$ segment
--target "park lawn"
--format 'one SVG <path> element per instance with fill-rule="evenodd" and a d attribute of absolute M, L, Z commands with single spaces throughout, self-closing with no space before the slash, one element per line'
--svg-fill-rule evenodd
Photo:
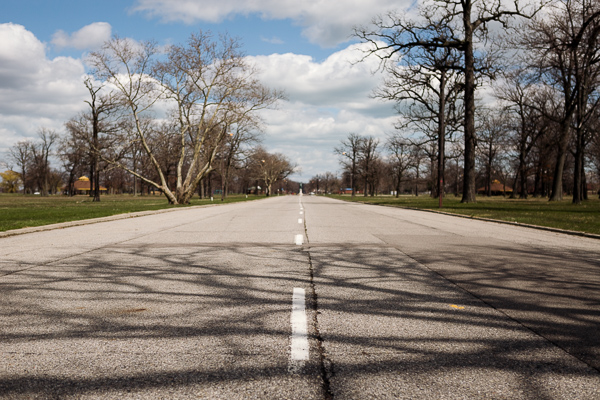
<path fill-rule="evenodd" d="M 355 197 L 353 201 L 408 208 L 433 210 L 476 217 L 549 227 L 596 234 L 600 234 L 600 200 L 596 197 L 588 200 L 579 205 L 572 204 L 572 198 L 567 198 L 560 202 L 549 202 L 547 198 L 530 198 L 525 200 L 504 198 L 500 196 L 494 197 L 477 196 L 477 202 L 464 204 L 460 202 L 461 198 L 450 195 L 444 199 L 443 209 L 439 208 L 438 200 L 425 195 L 421 196 L 402 196 L 396 197 L 388 196 L 365 197 L 361 195 Z M 349 201 L 353 200 L 350 195 L 336 195 L 331 197 Z"/>
<path fill-rule="evenodd" d="M 71 197 L 60 195 L 42 197 L 38 195 L 0 194 L 0 231 L 39 226 L 63 222 L 73 221 L 141 211 L 157 210 L 178 207 L 186 207 L 199 205 L 218 204 L 252 200 L 262 198 L 257 196 L 233 195 L 228 196 L 223 203 L 218 196 L 213 200 L 193 198 L 190 205 L 171 205 L 164 196 L 155 195 L 143 196 L 119 195 L 103 195 L 100 202 L 92 202 L 89 196 L 82 195 Z"/>

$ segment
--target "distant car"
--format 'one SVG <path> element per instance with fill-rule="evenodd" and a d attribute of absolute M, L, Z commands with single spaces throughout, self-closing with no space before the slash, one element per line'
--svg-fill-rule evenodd
<path fill-rule="evenodd" d="M 312 195 L 315 195 L 315 192 L 311 192 L 308 194 Z"/>
<path fill-rule="evenodd" d="M 32 194 L 36 195 L 40 195 L 40 192 L 35 192 Z"/>

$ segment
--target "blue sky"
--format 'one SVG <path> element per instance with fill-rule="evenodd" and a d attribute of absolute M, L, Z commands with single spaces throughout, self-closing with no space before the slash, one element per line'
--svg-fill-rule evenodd
<path fill-rule="evenodd" d="M 101 1 L 77 0 L 3 0 L 0 6 L 0 163 L 0 171 L 8 166 L 7 149 L 19 140 L 35 137 L 40 126 L 64 132 L 64 123 L 84 108 L 85 90 L 81 79 L 86 74 L 85 56 L 112 35 L 140 40 L 154 39 L 160 45 L 183 42 L 193 31 L 210 30 L 214 33 L 226 32 L 241 38 L 247 56 L 261 71 L 264 84 L 286 91 L 288 99 L 275 110 L 264 111 L 264 146 L 269 150 L 283 153 L 299 165 L 302 171 L 294 177 L 305 182 L 315 174 L 327 171 L 335 172 L 340 168 L 332 150 L 349 132 L 374 135 L 383 139 L 392 129 L 395 118 L 391 104 L 385 104 L 369 98 L 369 94 L 378 84 L 380 77 L 372 73 L 377 65 L 375 60 L 357 64 L 352 63 L 359 55 L 357 44 L 350 36 L 354 25 L 368 23 L 374 15 L 390 10 L 408 8 L 410 1 L 374 0 L 324 0 L 318 1 L 266 0 L 255 2 L 244 0 L 105 0 Z"/>

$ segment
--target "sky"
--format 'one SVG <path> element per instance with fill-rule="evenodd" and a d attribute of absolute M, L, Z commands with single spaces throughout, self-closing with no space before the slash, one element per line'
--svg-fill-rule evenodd
<path fill-rule="evenodd" d="M 0 171 L 8 166 L 7 149 L 22 139 L 36 139 L 38 130 L 43 127 L 63 133 L 65 122 L 86 108 L 84 101 L 89 96 L 82 82 L 87 72 L 86 57 L 114 35 L 140 40 L 154 40 L 160 45 L 183 43 L 193 33 L 202 30 L 239 37 L 249 60 L 257 66 L 264 85 L 285 91 L 287 99 L 273 109 L 264 111 L 264 146 L 268 151 L 283 153 L 301 169 L 291 178 L 305 182 L 318 173 L 340 171 L 339 161 L 332 151 L 350 132 L 378 137 L 383 141 L 397 119 L 392 104 L 371 98 L 370 94 L 379 84 L 381 76 L 377 71 L 378 61 L 373 58 L 357 63 L 364 45 L 352 38 L 353 26 L 368 24 L 375 15 L 392 10 L 413 10 L 415 5 L 411 0 L 125 0 L 3 0 L 0 4 Z"/>

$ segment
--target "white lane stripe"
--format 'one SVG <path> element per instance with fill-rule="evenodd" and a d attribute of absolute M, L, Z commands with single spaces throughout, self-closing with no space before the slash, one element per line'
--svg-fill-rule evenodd
<path fill-rule="evenodd" d="M 299 224 L 302 224 L 303 221 L 302 218 L 299 218 L 298 221 Z"/>
<path fill-rule="evenodd" d="M 303 211 L 300 211 L 300 215 L 304 214 L 303 213 Z"/>
<path fill-rule="evenodd" d="M 295 235 L 295 244 L 298 245 L 302 245 L 303 243 L 303 236 L 302 234 L 299 234 Z"/>
<path fill-rule="evenodd" d="M 301 288 L 294 288 L 293 291 L 292 305 L 291 322 L 292 331 L 291 340 L 291 351 L 290 355 L 292 361 L 301 361 L 309 359 L 309 353 L 308 334 L 307 319 L 305 309 L 305 290 Z"/>

